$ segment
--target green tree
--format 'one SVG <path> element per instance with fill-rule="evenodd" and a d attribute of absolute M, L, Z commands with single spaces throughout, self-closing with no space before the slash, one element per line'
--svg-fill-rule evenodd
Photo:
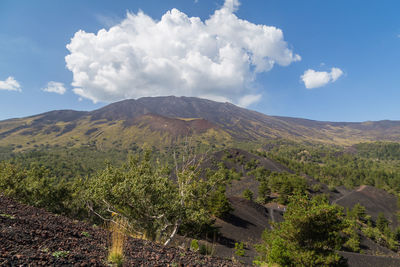
<path fill-rule="evenodd" d="M 68 213 L 68 209 L 65 205 L 65 203 L 71 200 L 71 192 L 69 184 L 62 179 L 58 180 L 50 174 L 49 170 L 37 164 L 31 164 L 30 169 L 22 169 L 19 167 L 9 163 L 0 163 L 0 191 L 4 194 L 15 198 L 27 204 L 46 209 L 51 212 L 60 213 L 64 214 Z"/>
<path fill-rule="evenodd" d="M 221 218 L 222 218 L 228 214 L 229 212 L 233 210 L 233 209 L 229 201 L 226 196 L 226 190 L 225 186 L 219 186 L 210 196 L 209 200 L 208 201 L 208 208 L 211 213 L 215 216 Z"/>
<path fill-rule="evenodd" d="M 284 221 L 280 223 L 273 223 L 272 230 L 265 230 L 262 237 L 264 243 L 257 247 L 261 255 L 259 260 L 272 264 L 277 264 L 281 266 L 318 266 L 322 265 L 337 266 L 343 263 L 342 258 L 334 251 L 341 247 L 344 241 L 341 237 L 341 231 L 346 228 L 346 224 L 343 213 L 342 208 L 335 205 L 330 205 L 327 201 L 323 202 L 319 200 L 311 199 L 303 195 L 295 195 L 290 198 L 286 213 L 284 215 Z"/>
<path fill-rule="evenodd" d="M 115 216 L 120 216 L 125 218 L 129 223 L 129 230 L 145 236 L 153 241 L 158 237 L 165 237 L 168 228 L 172 227 L 182 211 L 177 209 L 178 206 L 176 189 L 169 178 L 169 174 L 167 168 L 153 168 L 150 162 L 150 155 L 148 152 L 141 161 L 136 157 L 130 159 L 128 163 L 119 168 L 115 168 L 110 164 L 102 171 L 90 180 L 87 193 L 88 203 L 89 208 L 104 220 L 114 221 L 116 224 Z"/>
<path fill-rule="evenodd" d="M 358 204 L 355 204 L 351 212 L 354 217 L 359 220 L 365 220 L 366 212 L 366 210 L 364 206 L 363 207 L 360 203 L 356 203 Z"/>
<path fill-rule="evenodd" d="M 117 168 L 110 165 L 91 180 L 87 190 L 88 204 L 89 208 L 104 220 L 114 220 L 112 216 L 122 216 L 129 222 L 129 230 L 144 235 L 153 240 L 162 240 L 166 246 L 179 231 L 184 229 L 199 232 L 203 226 L 211 224 L 211 213 L 208 208 L 208 201 L 212 193 L 223 183 L 224 177 L 222 172 L 217 171 L 206 179 L 201 178 L 199 172 L 200 160 L 196 161 L 194 157 L 187 157 L 180 163 L 175 163 L 175 182 L 170 177 L 170 172 L 168 168 L 158 163 L 150 162 L 150 152 L 146 152 L 142 158 L 136 157 L 132 158 L 123 167 Z"/>
<path fill-rule="evenodd" d="M 378 215 L 376 223 L 376 227 L 383 233 L 384 233 L 386 228 L 388 228 L 389 222 L 385 217 L 383 213 L 381 211 Z"/>
<path fill-rule="evenodd" d="M 247 190 L 246 188 L 243 192 L 243 196 L 244 198 L 249 200 L 252 201 L 253 199 L 253 195 L 254 195 L 252 191 L 251 190 L 247 188 Z"/>
<path fill-rule="evenodd" d="M 271 191 L 269 187 L 268 188 L 268 183 L 266 181 L 262 181 L 259 186 L 258 189 L 258 197 L 263 204 L 267 202 L 269 197 L 271 193 Z"/>

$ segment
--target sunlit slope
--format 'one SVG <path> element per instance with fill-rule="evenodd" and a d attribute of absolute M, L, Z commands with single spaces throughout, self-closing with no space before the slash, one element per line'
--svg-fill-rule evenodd
<path fill-rule="evenodd" d="M 381 140 L 400 141 L 400 121 L 387 121 L 356 123 L 323 122 L 294 118 L 269 116 L 253 111 L 238 107 L 229 103 L 220 103 L 203 99 L 188 97 L 170 97 L 143 98 L 136 100 L 126 100 L 111 104 L 95 111 L 83 112 L 68 110 L 53 111 L 25 118 L 6 120 L 0 122 L 0 146 L 13 145 L 20 149 L 37 147 L 49 145 L 72 146 L 83 146 L 88 145 L 103 148 L 119 147 L 128 148 L 135 145 L 141 146 L 145 144 L 161 148 L 170 146 L 188 137 L 195 143 L 218 146 L 229 146 L 239 143 L 261 143 L 266 140 L 280 138 L 294 140 L 348 145 L 361 142 Z"/>

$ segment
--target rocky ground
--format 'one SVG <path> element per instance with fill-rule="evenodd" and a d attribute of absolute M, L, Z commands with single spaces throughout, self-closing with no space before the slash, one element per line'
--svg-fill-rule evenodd
<path fill-rule="evenodd" d="M 108 266 L 107 258 L 110 236 L 109 232 L 99 227 L 93 227 L 92 225 L 49 213 L 44 210 L 20 204 L 7 197 L 0 196 L 0 266 Z M 207 257 L 191 251 L 172 247 L 164 247 L 158 244 L 143 240 L 129 238 L 125 246 L 125 266 L 241 266 L 229 260 L 212 257 Z"/>

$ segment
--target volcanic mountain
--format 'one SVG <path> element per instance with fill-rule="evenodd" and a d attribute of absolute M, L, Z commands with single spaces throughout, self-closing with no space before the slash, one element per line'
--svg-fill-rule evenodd
<path fill-rule="evenodd" d="M 292 140 L 349 145 L 360 142 L 381 140 L 394 141 L 400 141 L 400 121 L 354 122 L 326 122 L 295 118 L 270 116 L 254 111 L 242 108 L 229 103 L 222 103 L 191 97 L 169 97 L 146 97 L 135 100 L 131 99 L 113 103 L 102 108 L 88 112 L 68 110 L 58 110 L 23 118 L 5 120 L 0 122 L 0 146 L 12 145 L 18 148 L 30 148 L 49 145 L 72 146 L 92 145 L 102 149 L 116 147 L 128 148 L 135 144 L 147 144 L 160 147 L 170 146 L 182 139 L 191 136 L 192 140 L 202 144 L 220 146 L 230 146 L 234 144 L 251 142 L 261 144 L 264 140 L 278 139 L 282 138 Z"/>

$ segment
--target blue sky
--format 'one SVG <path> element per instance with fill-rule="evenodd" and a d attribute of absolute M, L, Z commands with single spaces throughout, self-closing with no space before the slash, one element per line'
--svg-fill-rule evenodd
<path fill-rule="evenodd" d="M 174 8 L 180 11 L 176 16 L 199 17 L 203 26 L 216 10 L 224 10 L 224 0 L 140 1 L 86 1 L 82 0 L 58 1 L 24 1 L 0 0 L 0 87 L 7 88 L 0 91 L 0 119 L 26 116 L 57 109 L 93 110 L 107 104 L 107 100 L 116 100 L 126 97 L 137 97 L 154 94 L 208 96 L 213 99 L 225 99 L 267 114 L 333 121 L 400 120 L 400 19 L 398 15 L 400 1 L 357 1 L 339 0 L 331 1 L 309 0 L 281 1 L 277 0 L 245 1 L 228 12 L 251 25 L 255 35 L 224 35 L 224 24 L 230 17 L 215 18 L 212 25 L 220 29 L 215 35 L 224 42 L 219 46 L 240 47 L 246 53 L 233 57 L 233 62 L 241 62 L 233 68 L 241 74 L 232 77 L 224 72 L 220 82 L 214 77 L 221 77 L 210 71 L 203 71 L 188 61 L 172 66 L 176 72 L 160 73 L 163 68 L 156 68 L 155 75 L 135 68 L 130 61 L 126 80 L 105 74 L 107 85 L 115 89 L 103 90 L 91 78 L 83 79 L 77 73 L 89 71 L 86 63 L 76 61 L 82 54 L 104 44 L 97 32 L 129 21 L 138 27 L 137 13 L 140 9 L 157 24 L 166 12 Z M 269 33 L 278 34 L 277 28 L 283 32 L 283 38 L 274 43 L 258 43 L 255 49 L 252 42 L 258 31 L 257 25 L 275 26 L 266 32 L 265 41 Z M 150 37 L 141 35 L 127 35 L 133 43 L 145 42 L 138 48 L 145 48 L 145 58 L 153 59 L 160 53 L 151 50 L 155 36 Z M 255 56 L 256 51 L 269 45 L 274 49 L 258 56 L 260 60 L 266 59 L 275 61 L 271 69 L 258 62 L 253 64 L 240 61 L 240 56 L 247 55 Z M 66 92 L 62 94 L 44 91 L 50 81 L 63 84 Z M 188 84 L 179 86 L 179 79 L 174 77 L 186 73 L 188 66 L 193 67 L 188 73 L 189 77 Z M 301 78 L 307 70 L 315 70 L 310 74 L 309 89 Z M 104 59 L 97 61 L 103 54 L 94 54 L 91 63 L 102 64 Z M 339 77 L 332 77 L 332 67 L 341 70 Z M 293 55 L 275 55 L 287 48 Z M 168 60 L 173 56 L 164 51 L 160 58 Z M 190 39 L 186 36 L 170 36 L 180 41 Z M 209 33 L 215 30 L 210 26 L 199 33 Z M 70 43 L 77 47 L 73 52 L 65 47 Z M 89 36 L 95 42 L 92 49 L 87 43 Z M 125 40 L 116 38 L 115 44 L 124 44 Z M 73 37 L 80 30 L 84 30 L 85 35 Z M 68 67 L 65 57 L 73 54 Z M 226 66 L 220 62 L 216 66 L 225 70 Z M 195 46 L 198 39 L 194 39 L 188 46 Z M 248 44 L 241 44 L 247 36 L 250 40 Z M 134 15 L 131 19 L 127 19 L 127 11 Z M 198 81 L 202 79 L 210 84 L 206 86 Z M 120 26 L 119 30 L 123 33 L 127 29 Z M 11 82 L 10 77 L 14 78 L 18 86 Z M 158 63 L 145 68 L 159 67 Z M 159 88 L 164 81 L 167 88 Z M 108 39 L 118 35 L 107 34 Z M 214 68 L 205 65 L 205 70 Z M 137 54 L 131 60 L 138 60 Z M 187 47 L 185 52 L 193 52 Z M 115 86 L 109 83 L 116 80 Z M 193 30 L 193 35 L 200 34 Z M 106 49 L 104 54 L 111 53 Z M 296 59 L 297 54 L 302 60 Z"/>

